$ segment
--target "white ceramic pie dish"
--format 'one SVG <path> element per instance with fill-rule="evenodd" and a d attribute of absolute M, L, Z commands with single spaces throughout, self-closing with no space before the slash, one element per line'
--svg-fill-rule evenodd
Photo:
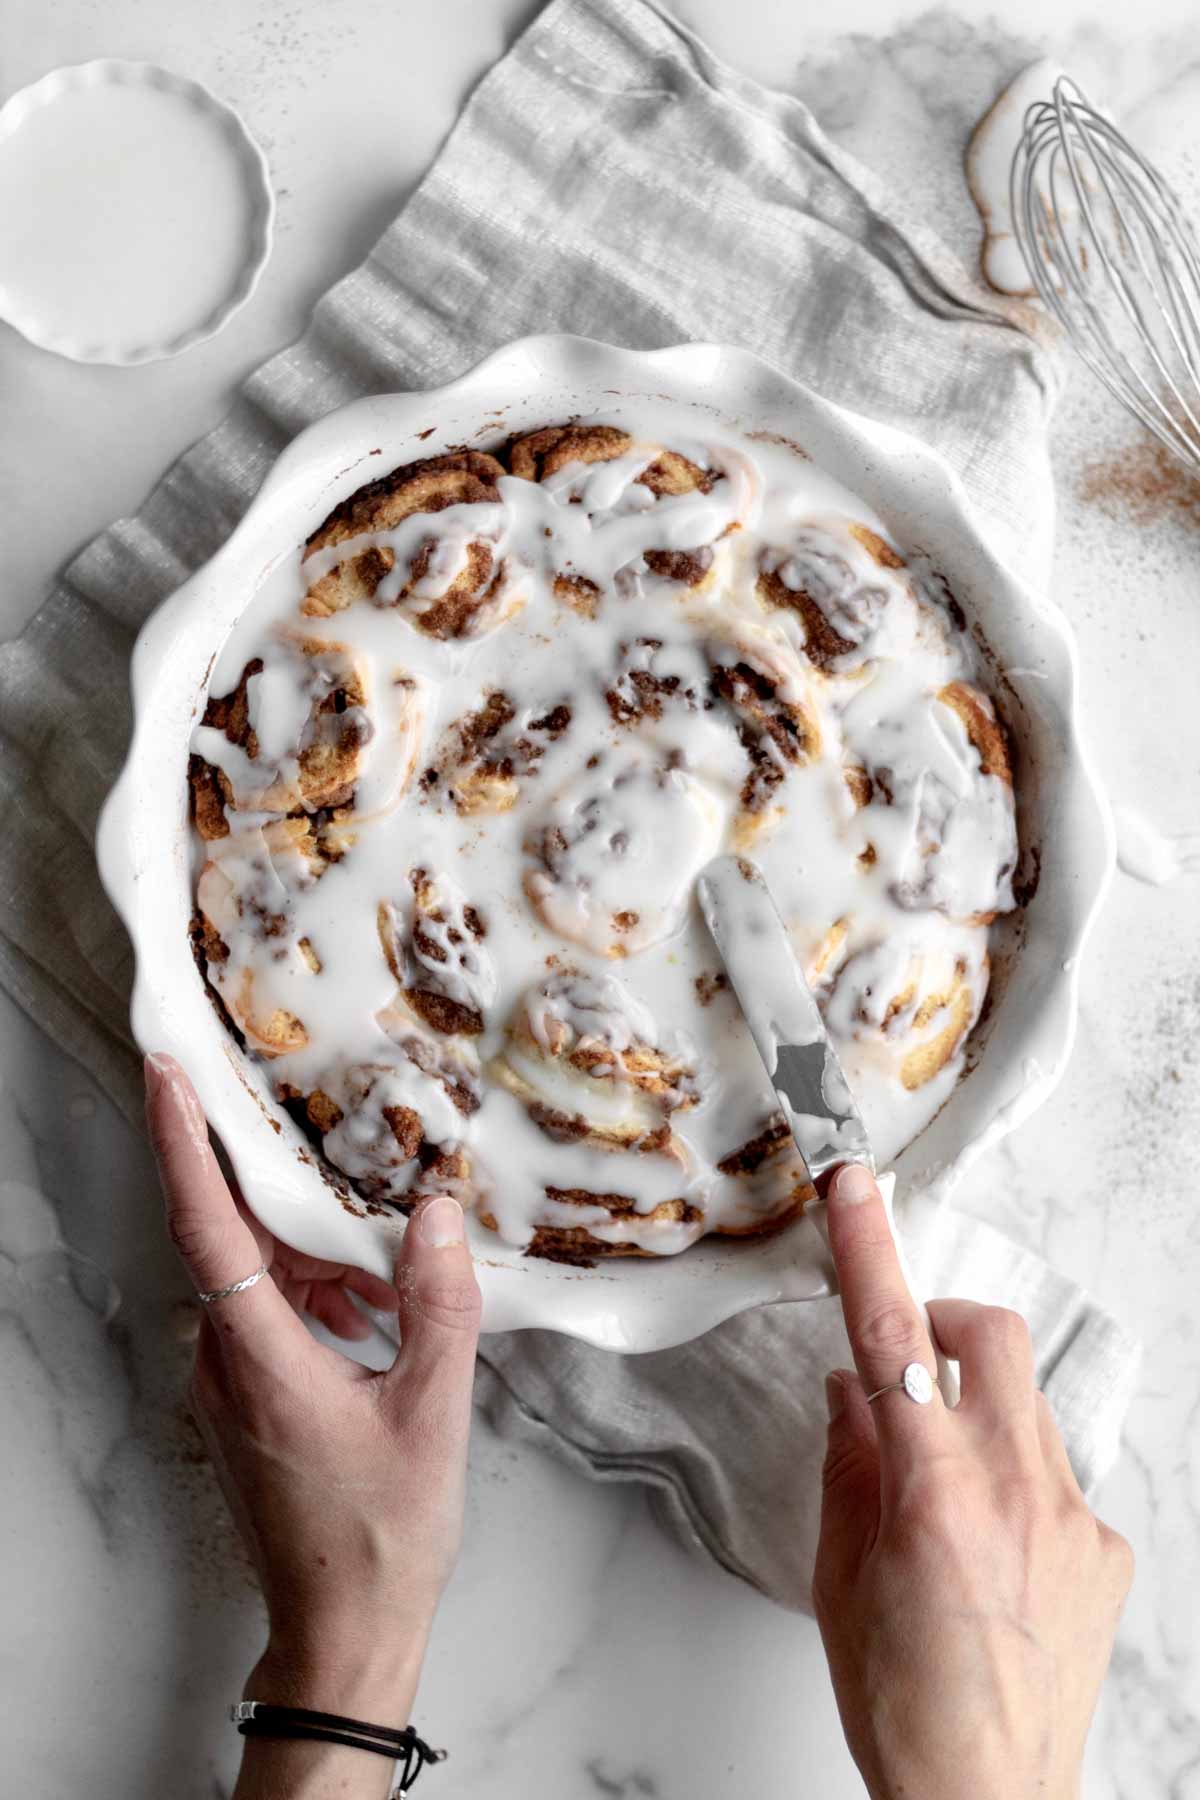
<path fill-rule="evenodd" d="M 77 362 L 132 366 L 170 358 L 217 334 L 252 297 L 271 253 L 276 206 L 267 159 L 239 113 L 200 83 L 149 63 L 107 58 L 55 70 L 10 97 L 0 109 L 0 212 L 11 210 L 7 270 L 0 258 L 0 317 L 36 345 Z M 51 246 L 50 254 L 28 255 L 29 237 Z"/>
<path fill-rule="evenodd" d="M 213 656 L 269 568 L 363 482 L 412 458 L 465 442 L 488 445 L 509 433 L 642 397 L 666 398 L 732 425 L 787 437 L 877 511 L 900 547 L 928 554 L 986 643 L 993 671 L 990 684 L 1013 738 L 1024 878 L 1038 877 L 1028 904 L 995 930 L 992 994 L 968 1054 L 968 1071 L 943 1109 L 897 1161 L 900 1195 L 939 1176 L 944 1192 L 973 1158 L 1045 1100 L 1064 1070 L 1074 1034 L 1079 955 L 1113 865 L 1112 823 L 1078 736 L 1076 652 L 1066 619 L 999 562 L 983 539 L 962 487 L 941 458 L 906 435 L 831 405 L 746 352 L 699 344 L 640 354 L 562 335 L 517 341 L 442 390 L 362 399 L 316 423 L 285 450 L 242 522 L 216 556 L 153 614 L 137 641 L 131 674 L 136 725 L 127 761 L 100 820 L 98 855 L 102 879 L 130 934 L 137 959 L 131 1025 L 141 1047 L 173 1053 L 186 1065 L 255 1213 L 282 1239 L 311 1253 L 387 1272 L 404 1221 L 358 1217 L 343 1206 L 319 1173 L 308 1146 L 221 1026 L 193 960 L 186 932 L 192 908 L 186 778 L 189 740 Z M 757 1242 L 705 1239 L 678 1257 L 610 1262 L 589 1271 L 531 1259 L 472 1225 L 486 1329 L 553 1328 L 615 1350 L 644 1351 L 686 1341 L 749 1306 L 827 1294 L 824 1251 L 810 1223 Z"/>

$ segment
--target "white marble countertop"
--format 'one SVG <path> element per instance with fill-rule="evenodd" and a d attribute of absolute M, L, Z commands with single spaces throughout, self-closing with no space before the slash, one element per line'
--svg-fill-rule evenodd
<path fill-rule="evenodd" d="M 186 1286 L 163 1240 L 147 1153 L 78 1069 L 0 998 L 0 1321 L 4 1358 L 0 1537 L 9 1549 L 4 1640 L 5 1758 L 30 1798 L 228 1795 L 238 1745 L 223 1716 L 259 1643 L 261 1608 L 184 1410 Z M 32 349 L 0 326 L 0 507 L 8 519 L 0 633 L 19 631 L 63 557 L 118 513 L 132 511 L 164 465 L 220 416 L 239 377 L 298 332 L 314 297 L 363 254 L 421 174 L 472 83 L 537 9 L 532 0 L 288 3 L 150 7 L 141 0 L 6 0 L 2 96 L 57 64 L 109 53 L 157 60 L 204 80 L 242 109 L 270 156 L 280 204 L 277 246 L 257 297 L 224 334 L 173 362 L 130 371 L 75 366 Z M 535 1453 L 515 1451 L 478 1431 L 464 1557 L 446 1602 L 419 1702 L 420 1724 L 455 1756 L 428 1784 L 432 1796 L 714 1800 L 727 1793 L 837 1800 L 862 1792 L 844 1751 L 815 1628 L 692 1562 L 658 1533 L 638 1490 L 586 1485 Z M 1082 1280 L 1147 1343 L 1144 1377 L 1101 1509 L 1134 1543 L 1140 1566 L 1089 1751 L 1088 1800 L 1193 1800 L 1200 1795 L 1200 1208 L 1200 964 L 1196 878 L 1157 888 L 1119 875 L 1088 955 L 1077 1053 L 1053 1100 L 969 1177 L 960 1199 Z M 973 256 L 977 229 L 960 170 L 966 132 L 1002 82 L 1035 54 L 1089 69 L 1155 150 L 1186 144 L 1200 168 L 1200 48 L 1193 0 L 1149 0 L 1108 29 L 1082 0 L 1015 0 L 1001 30 L 981 0 L 926 14 L 906 0 L 842 0 L 835 35 L 774 0 L 689 0 L 685 16 L 729 60 L 806 98 L 834 136 L 924 201 L 942 234 Z M 1110 471 L 1143 468 L 1121 417 L 1072 370 L 1054 429 L 1060 520 L 1054 591 L 1079 633 L 1091 743 L 1112 796 L 1170 833 L 1200 827 L 1200 486 L 1121 492 Z M 60 1235 L 120 1290 L 116 1315 L 103 1321 L 104 1279 L 53 1249 Z"/>

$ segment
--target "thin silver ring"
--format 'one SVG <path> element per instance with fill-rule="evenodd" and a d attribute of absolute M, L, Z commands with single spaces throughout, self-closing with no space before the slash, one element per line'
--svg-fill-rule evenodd
<path fill-rule="evenodd" d="M 918 1405 L 927 1405 L 932 1399 L 934 1389 L 938 1387 L 938 1377 L 932 1374 L 920 1362 L 912 1362 L 905 1367 L 900 1381 L 884 1385 L 866 1397 L 868 1404 L 891 1390 L 905 1393 L 908 1398 Z"/>
<path fill-rule="evenodd" d="M 263 1263 L 256 1270 L 246 1277 L 229 1285 L 210 1292 L 197 1293 L 198 1300 L 205 1305 L 227 1298 L 250 1289 L 268 1274 L 267 1264 Z"/>

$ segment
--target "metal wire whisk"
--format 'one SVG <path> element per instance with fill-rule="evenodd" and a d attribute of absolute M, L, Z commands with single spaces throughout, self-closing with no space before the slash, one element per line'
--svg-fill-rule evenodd
<path fill-rule="evenodd" d="M 1040 298 L 1061 324 L 1079 354 L 1110 392 L 1194 472 L 1200 472 L 1200 246 L 1180 203 L 1162 176 L 1086 98 L 1074 81 L 1060 76 L 1050 99 L 1029 107 L 1010 175 L 1010 200 L 1016 236 Z"/>

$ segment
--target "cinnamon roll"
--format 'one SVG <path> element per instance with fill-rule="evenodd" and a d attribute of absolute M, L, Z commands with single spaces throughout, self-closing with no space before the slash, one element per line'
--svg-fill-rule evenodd
<path fill-rule="evenodd" d="M 460 815 L 508 811 L 518 802 L 523 780 L 535 774 L 548 749 L 571 727 L 571 706 L 561 699 L 547 707 L 519 707 L 506 693 L 494 691 L 450 727 L 420 779 L 422 794 L 428 799 L 449 802 Z"/>
<path fill-rule="evenodd" d="M 383 1060 L 347 1066 L 324 1078 L 327 1084 L 304 1093 L 289 1085 L 285 1098 L 320 1143 L 325 1156 L 366 1198 L 407 1212 L 423 1195 L 436 1192 L 469 1193 L 470 1163 L 462 1142 L 469 1109 L 465 1094 L 406 1052 Z"/>
<path fill-rule="evenodd" d="M 905 560 L 883 537 L 853 519 L 830 519 L 798 527 L 783 545 L 767 545 L 759 555 L 757 593 L 767 610 L 789 613 L 798 624 L 805 655 L 812 667 L 823 675 L 844 676 L 858 674 L 869 661 L 881 655 L 901 656 L 922 630 L 943 637 L 945 617 L 925 601 L 915 582 L 905 574 Z"/>
<path fill-rule="evenodd" d="M 698 678 L 692 657 L 681 656 L 677 645 L 666 646 L 661 638 L 641 637 L 619 643 L 616 663 L 611 674 L 611 684 L 605 688 L 605 700 L 612 720 L 619 725 L 641 725 L 661 719 L 666 709 L 682 708 L 694 713 L 714 703 L 706 695 L 706 683 Z"/>
<path fill-rule="evenodd" d="M 776 1230 L 801 1215 L 807 1202 L 815 1197 L 815 1190 L 783 1114 L 773 1111 L 751 1138 L 727 1153 L 716 1164 L 717 1172 L 736 1193 L 733 1217 L 713 1226 L 716 1234 L 728 1237 L 759 1237 Z"/>
<path fill-rule="evenodd" d="M 662 1201 L 644 1212 L 631 1196 L 580 1189 L 545 1188 L 545 1211 L 562 1223 L 538 1223 L 525 1253 L 531 1257 L 590 1269 L 597 1260 L 616 1257 L 648 1257 L 676 1253 L 697 1240 L 705 1228 L 702 1210 L 682 1197 Z M 495 1216 L 484 1210 L 480 1222 L 489 1229 L 497 1229 Z M 575 1219 L 587 1219 L 587 1224 L 564 1222 Z"/>
<path fill-rule="evenodd" d="M 498 547 L 503 512 L 497 482 L 505 472 L 494 456 L 463 450 L 409 464 L 364 487 L 336 509 L 307 542 L 304 572 L 310 584 L 300 610 L 307 616 L 325 618 L 364 601 L 379 607 L 401 607 L 420 631 L 440 640 L 474 637 L 500 623 L 522 603 L 521 585 Z"/>
<path fill-rule="evenodd" d="M 189 772 L 193 820 L 200 835 L 210 841 L 228 835 L 230 812 L 281 814 L 349 808 L 374 731 L 365 668 L 344 645 L 308 637 L 282 638 L 267 661 L 258 656 L 246 664 L 235 687 L 227 695 L 208 698 L 201 727 L 194 732 Z M 415 684 L 403 689 L 397 681 L 397 732 L 388 748 L 395 759 L 396 783 L 402 789 L 411 773 L 422 711 Z"/>
<path fill-rule="evenodd" d="M 858 818 L 876 856 L 886 842 L 894 872 L 889 892 L 904 911 L 935 909 L 955 918 L 984 925 L 1011 906 L 1016 854 L 1012 774 L 1004 734 L 989 699 L 973 684 L 960 680 L 943 685 L 914 713 L 905 687 L 894 693 L 891 684 L 878 677 L 846 711 L 847 735 L 856 734 L 859 747 L 857 780 L 867 797 Z"/>
<path fill-rule="evenodd" d="M 311 976 L 320 970 L 320 955 L 311 937 L 297 931 L 293 899 L 318 880 L 326 865 L 309 822 L 284 819 L 215 839 L 197 881 L 194 938 L 206 964 L 207 978 L 248 1045 L 270 1059 L 303 1048 L 309 1041 L 302 1015 L 312 998 Z"/>
<path fill-rule="evenodd" d="M 682 768 L 656 763 L 645 757 L 600 754 L 559 794 L 547 818 L 532 830 L 524 845 L 533 863 L 524 876 L 525 894 L 540 919 L 557 936 L 610 958 L 636 956 L 675 932 L 691 900 L 692 883 L 720 843 L 722 822 L 719 804 L 701 781 Z"/>
<path fill-rule="evenodd" d="M 702 461 L 609 424 L 574 422 L 548 427 L 515 440 L 509 451 L 513 475 L 542 486 L 556 504 L 574 514 L 552 582 L 558 599 L 590 618 L 610 585 L 628 595 L 641 593 L 646 583 L 659 583 L 683 592 L 698 592 L 711 586 L 718 571 L 718 547 L 741 524 L 751 498 L 748 466 L 731 455 L 722 462 L 707 455 Z M 554 523 L 547 526 L 552 538 L 560 534 Z"/>
<path fill-rule="evenodd" d="M 859 950 L 845 961 L 833 982 L 825 1010 L 829 1029 L 848 1044 L 866 1047 L 891 1073 L 906 1091 L 916 1091 L 942 1072 L 955 1056 L 978 1015 L 987 981 L 987 956 L 973 947 L 919 943 L 898 938 Z"/>
<path fill-rule="evenodd" d="M 669 1130 L 671 1116 L 694 1105 L 698 1098 L 696 1056 L 682 1040 L 660 1032 L 648 1010 L 612 975 L 592 975 L 569 969 L 556 972 L 525 995 L 509 1027 L 505 1047 L 493 1068 L 494 1076 L 519 1099 L 538 1128 L 553 1139 L 682 1158 Z"/>
<path fill-rule="evenodd" d="M 820 723 L 808 692 L 805 671 L 796 653 L 762 629 L 744 621 L 733 634 L 710 641 L 711 692 L 733 715 L 747 764 L 740 797 L 744 812 L 752 817 L 763 813 L 791 768 L 806 764 L 821 755 Z"/>
<path fill-rule="evenodd" d="M 451 879 L 417 867 L 409 874 L 409 896 L 403 910 L 390 900 L 379 903 L 378 930 L 387 961 L 409 1007 L 433 1030 L 444 1035 L 479 1036 L 484 1029 L 486 1011 L 497 991 L 497 977 L 486 947 L 487 926 L 478 908 L 468 903 Z"/>

